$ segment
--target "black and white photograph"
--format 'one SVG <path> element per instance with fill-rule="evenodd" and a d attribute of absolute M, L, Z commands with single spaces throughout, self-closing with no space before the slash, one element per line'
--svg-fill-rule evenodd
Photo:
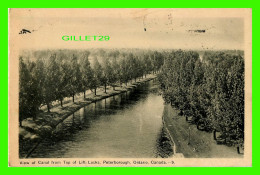
<path fill-rule="evenodd" d="M 132 8 L 81 8 L 77 9 L 11 8 L 9 12 L 9 160 L 10 166 L 126 166 L 150 166 L 252 166 L 252 36 L 251 9 L 230 9 Z"/>

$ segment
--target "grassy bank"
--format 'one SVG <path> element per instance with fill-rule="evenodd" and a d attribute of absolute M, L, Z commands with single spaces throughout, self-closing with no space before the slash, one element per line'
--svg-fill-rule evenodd
<path fill-rule="evenodd" d="M 25 157 L 43 138 L 51 135 L 56 126 L 72 114 L 81 108 L 87 105 L 100 100 L 119 94 L 126 92 L 146 82 L 157 77 L 154 75 L 147 75 L 146 78 L 141 79 L 136 81 L 137 82 L 132 81 L 132 83 L 127 83 L 127 87 L 126 85 L 119 86 L 114 89 L 108 86 L 105 94 L 103 87 L 97 89 L 97 95 L 90 91 L 86 93 L 85 99 L 83 94 L 79 94 L 72 103 L 72 98 L 66 100 L 62 107 L 60 106 L 58 102 L 54 102 L 50 112 L 47 112 L 46 106 L 41 108 L 42 112 L 37 115 L 35 120 L 32 118 L 28 118 L 22 121 L 22 127 L 19 128 L 19 140 L 20 156 Z"/>
<path fill-rule="evenodd" d="M 171 107 L 171 105 L 165 105 L 163 115 L 163 119 L 168 130 L 175 144 L 176 153 L 181 153 L 185 156 L 183 157 L 192 158 L 242 158 L 244 154 L 237 154 L 236 147 L 229 147 L 225 145 L 218 145 L 213 138 L 213 134 L 203 131 L 198 130 L 196 126 L 191 124 L 187 122 L 184 116 L 180 116 L 179 113 L 180 111 Z"/>

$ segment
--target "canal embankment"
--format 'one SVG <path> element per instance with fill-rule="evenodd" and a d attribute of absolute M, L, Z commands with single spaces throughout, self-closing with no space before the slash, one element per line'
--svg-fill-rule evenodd
<path fill-rule="evenodd" d="M 104 89 L 100 88 L 97 90 L 97 94 L 92 93 L 86 94 L 85 98 L 82 94 L 76 98 L 74 102 L 66 102 L 62 107 L 57 105 L 52 108 L 51 112 L 43 111 L 37 115 L 35 120 L 28 118 L 22 121 L 22 127 L 19 128 L 19 135 L 20 149 L 27 150 L 31 152 L 38 143 L 44 138 L 51 135 L 54 130 L 58 124 L 62 122 L 68 117 L 81 108 L 88 105 L 109 97 L 124 93 L 133 89 L 139 86 L 148 81 L 155 79 L 157 75 L 147 75 L 146 78 L 140 79 L 135 82 L 129 83 L 127 85 L 119 86 L 114 89 L 113 87 L 108 87 L 105 94 Z"/>

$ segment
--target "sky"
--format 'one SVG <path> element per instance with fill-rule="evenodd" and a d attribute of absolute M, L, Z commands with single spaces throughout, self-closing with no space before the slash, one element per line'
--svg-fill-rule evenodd
<path fill-rule="evenodd" d="M 241 9 L 9 9 L 9 18 L 10 40 L 23 49 L 73 49 L 104 48 L 139 48 L 162 49 L 200 49 L 204 50 L 209 49 L 244 49 L 245 30 L 243 17 L 245 10 Z M 110 36 L 110 41 L 63 41 L 61 37 L 65 35 L 74 36 L 89 36 L 98 35 Z M 22 29 L 26 29 L 31 31 L 31 33 L 23 34 L 18 34 Z M 199 30 L 205 32 L 195 32 Z"/>

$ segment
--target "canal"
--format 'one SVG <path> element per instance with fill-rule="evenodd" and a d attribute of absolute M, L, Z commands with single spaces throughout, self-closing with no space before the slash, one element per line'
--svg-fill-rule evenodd
<path fill-rule="evenodd" d="M 152 80 L 128 92 L 111 97 L 102 100 L 84 107 L 77 111 L 59 124 L 51 138 L 44 139 L 31 155 L 30 158 L 109 158 L 149 158 L 162 157 L 163 154 L 164 156 L 165 144 L 161 144 L 163 135 L 162 116 L 164 108 L 164 102 L 161 96 L 158 95 L 158 87 L 157 82 Z"/>

